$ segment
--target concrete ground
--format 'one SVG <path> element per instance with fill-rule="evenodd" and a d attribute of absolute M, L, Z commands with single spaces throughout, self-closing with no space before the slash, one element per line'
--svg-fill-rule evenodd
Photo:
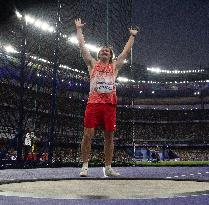
<path fill-rule="evenodd" d="M 180 196 L 185 196 L 203 193 L 209 193 L 209 182 L 183 181 L 161 180 L 116 180 L 113 179 L 109 180 L 70 180 L 48 181 L 25 182 L 19 183 L 13 183 L 0 185 L 0 195 L 11 196 L 29 197 L 42 198 L 65 199 L 129 199 L 138 199 L 142 198 L 146 199 L 153 198 L 164 198 Z"/>
<path fill-rule="evenodd" d="M 66 167 L 68 168 L 49 168 L 27 169 L 10 169 L 0 170 L 0 205 L 21 205 L 25 204 L 30 205 L 43 205 L 48 204 L 52 205 L 56 204 L 63 205 L 89 205 L 107 204 L 109 205 L 122 204 L 159 205 L 183 205 L 187 204 L 192 205 L 200 204 L 209 205 L 209 167 L 119 167 L 114 168 L 121 173 L 121 176 L 116 178 L 108 178 L 104 176 L 103 167 L 90 168 L 88 178 L 83 178 L 79 177 L 80 168 Z"/>

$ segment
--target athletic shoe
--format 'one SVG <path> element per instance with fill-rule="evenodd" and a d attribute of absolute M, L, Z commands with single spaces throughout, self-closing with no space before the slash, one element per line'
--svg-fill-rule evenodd
<path fill-rule="evenodd" d="M 107 176 L 111 177 L 115 177 L 120 176 L 120 173 L 116 172 L 111 168 L 107 167 L 105 167 L 104 174 Z"/>
<path fill-rule="evenodd" d="M 88 168 L 86 167 L 82 167 L 80 174 L 80 177 L 87 177 L 88 175 Z"/>

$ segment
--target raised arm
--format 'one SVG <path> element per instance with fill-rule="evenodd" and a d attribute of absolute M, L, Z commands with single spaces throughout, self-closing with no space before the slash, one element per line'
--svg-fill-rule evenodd
<path fill-rule="evenodd" d="M 122 52 L 118 57 L 115 63 L 116 69 L 119 70 L 124 63 L 124 61 L 128 56 L 130 52 L 134 42 L 136 36 L 138 31 L 137 29 L 129 29 L 130 35 L 130 36 Z"/>
<path fill-rule="evenodd" d="M 85 24 L 86 23 L 82 23 L 80 18 L 75 20 L 75 24 L 77 32 L 77 37 L 79 45 L 83 58 L 85 62 L 88 67 L 88 69 L 91 69 L 93 65 L 93 63 L 95 60 L 91 55 L 88 49 L 86 48 L 85 43 L 84 36 L 82 30 L 82 29 Z"/>

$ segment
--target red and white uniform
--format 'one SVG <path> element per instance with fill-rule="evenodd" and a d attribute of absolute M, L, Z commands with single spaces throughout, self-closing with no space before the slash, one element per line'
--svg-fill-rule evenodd
<path fill-rule="evenodd" d="M 116 73 L 114 69 L 113 64 L 105 65 L 100 64 L 102 63 L 97 63 L 90 73 L 90 87 L 89 98 L 88 100 L 86 109 L 85 114 L 84 124 L 86 128 L 96 128 L 100 125 L 103 125 L 105 131 L 111 132 L 116 130 L 116 107 L 117 101 L 115 81 L 116 77 Z"/>
<path fill-rule="evenodd" d="M 115 71 L 113 67 L 113 64 L 105 65 L 103 65 L 99 63 L 97 63 L 91 72 L 90 77 L 90 91 L 89 96 L 88 103 L 104 103 L 117 104 L 116 89 L 115 82 L 116 76 Z"/>

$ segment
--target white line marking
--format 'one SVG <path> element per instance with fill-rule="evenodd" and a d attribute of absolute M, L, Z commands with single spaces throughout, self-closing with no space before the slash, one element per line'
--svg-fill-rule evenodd
<path fill-rule="evenodd" d="M 186 198 L 188 196 L 176 196 L 179 198 Z"/>

